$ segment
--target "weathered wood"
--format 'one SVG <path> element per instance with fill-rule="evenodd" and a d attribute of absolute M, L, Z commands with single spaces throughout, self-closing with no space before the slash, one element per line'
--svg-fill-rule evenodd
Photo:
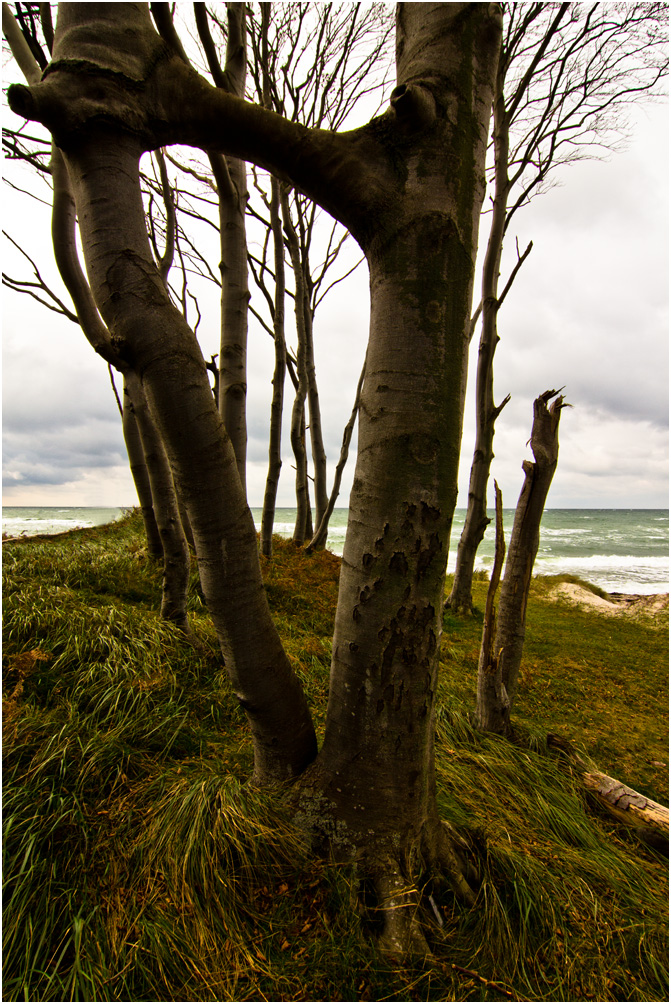
<path fill-rule="evenodd" d="M 658 850 L 668 854 L 669 826 L 669 808 L 632 789 L 620 781 L 591 768 L 579 755 L 570 742 L 556 735 L 549 734 L 546 741 L 549 747 L 561 750 L 567 757 L 581 772 L 581 781 L 587 790 L 609 814 L 619 821 L 636 829 L 639 836 L 644 842 Z"/>

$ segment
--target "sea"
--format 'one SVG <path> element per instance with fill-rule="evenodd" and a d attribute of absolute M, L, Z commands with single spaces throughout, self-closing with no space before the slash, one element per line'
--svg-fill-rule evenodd
<path fill-rule="evenodd" d="M 609 592 L 648 594 L 669 592 L 669 513 L 667 509 L 547 509 L 544 514 L 534 572 L 539 575 L 574 574 Z M 125 510 L 114 507 L 101 508 L 81 507 L 2 507 L 2 536 L 53 534 L 77 528 L 103 524 L 119 518 Z M 327 547 L 337 554 L 342 554 L 346 530 L 348 509 L 335 509 L 330 523 Z M 490 569 L 493 563 L 494 533 L 492 524 L 487 530 L 476 560 L 476 569 Z M 447 570 L 454 571 L 457 546 L 463 525 L 466 509 L 456 509 Z M 292 536 L 296 509 L 277 508 L 275 532 L 281 535 Z M 510 539 L 514 510 L 503 510 L 505 541 Z M 252 513 L 258 530 L 261 522 L 261 508 L 253 508 Z"/>

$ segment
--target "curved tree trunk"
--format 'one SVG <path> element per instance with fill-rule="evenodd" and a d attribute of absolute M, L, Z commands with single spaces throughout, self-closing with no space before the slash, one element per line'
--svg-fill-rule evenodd
<path fill-rule="evenodd" d="M 67 153 L 68 163 L 78 201 L 80 224 L 93 291 L 127 365 L 142 376 L 142 385 L 156 422 L 192 526 L 203 590 L 238 699 L 249 715 L 255 746 L 255 777 L 262 782 L 285 779 L 301 771 L 316 753 L 314 730 L 300 684 L 294 675 L 269 614 L 258 563 L 255 528 L 237 472 L 236 459 L 213 400 L 204 360 L 195 338 L 179 311 L 171 304 L 152 261 L 145 228 L 138 173 L 139 148 L 132 138 L 119 133 L 93 132 Z"/>
<path fill-rule="evenodd" d="M 557 464 L 558 454 L 558 429 L 560 416 L 564 401 L 557 391 L 551 390 L 539 396 L 534 403 L 534 416 L 530 443 L 536 462 L 523 461 L 525 479 L 516 509 L 500 599 L 494 648 L 500 684 L 498 688 L 489 690 L 487 702 L 478 702 L 477 717 L 479 727 L 485 730 L 502 734 L 511 734 L 510 713 L 516 695 L 518 675 L 522 657 L 526 626 L 526 609 L 533 568 L 539 544 L 540 525 L 547 496 Z M 547 403 L 551 398 L 556 398 L 548 410 Z"/>
<path fill-rule="evenodd" d="M 124 381 L 122 424 L 124 439 L 129 459 L 130 468 L 140 505 L 146 535 L 149 554 L 156 559 L 163 559 L 163 547 L 154 512 L 151 486 L 144 453 L 136 419 Z"/>

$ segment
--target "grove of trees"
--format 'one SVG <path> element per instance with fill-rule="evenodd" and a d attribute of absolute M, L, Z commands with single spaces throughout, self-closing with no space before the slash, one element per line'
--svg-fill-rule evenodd
<path fill-rule="evenodd" d="M 564 79 L 555 68 L 574 59 L 552 45 L 568 4 L 515 5 L 506 29 L 502 3 L 397 4 L 395 81 L 385 110 L 358 129 L 341 127 L 354 99 L 370 90 L 366 74 L 386 46 L 382 5 L 374 5 L 360 39 L 356 19 L 317 17 L 305 41 L 289 15 L 302 18 L 308 5 L 263 5 L 247 20 L 245 5 L 228 3 L 226 23 L 204 4 L 193 5 L 209 80 L 175 27 L 171 5 L 61 3 L 52 28 L 50 4 L 3 5 L 3 29 L 28 83 L 11 85 L 7 100 L 15 113 L 50 130 L 50 169 L 54 188 L 53 249 L 83 332 L 101 357 L 124 377 L 124 423 L 131 461 L 148 494 L 148 534 L 165 558 L 164 614 L 188 631 L 184 603 L 190 541 L 231 684 L 248 719 L 254 745 L 254 781 L 266 785 L 291 783 L 298 815 L 317 842 L 326 842 L 339 854 L 358 857 L 374 882 L 384 923 L 382 945 L 394 950 L 425 950 L 414 909 L 420 871 L 440 870 L 465 902 L 475 901 L 459 839 L 438 816 L 434 773 L 435 701 L 449 538 L 456 501 L 476 260 L 493 106 L 497 146 L 519 107 L 525 109 L 528 132 L 496 168 L 533 165 L 531 182 L 519 171 L 515 208 L 522 206 L 556 160 L 562 119 L 548 135 L 528 84 L 534 73 L 563 95 Z M 250 179 L 260 190 L 266 245 L 249 264 L 268 305 L 266 327 L 276 346 L 274 425 L 262 547 L 269 554 L 278 456 L 277 427 L 287 366 L 296 383 L 292 438 L 297 470 L 298 542 L 310 541 L 306 439 L 311 434 L 318 529 L 328 504 L 311 331 L 330 267 L 347 231 L 358 244 L 370 272 L 370 333 L 358 404 L 358 447 L 340 581 L 325 737 L 318 750 L 311 713 L 270 615 L 260 573 L 257 536 L 245 494 L 245 350 L 248 292 L 245 210 Z M 178 218 L 202 197 L 171 186 L 165 164 L 172 156 L 197 181 L 199 167 L 183 159 L 188 146 L 210 164 L 210 196 L 219 213 L 221 272 L 199 258 Z M 222 289 L 222 339 L 218 364 L 205 361 L 189 316 L 187 292 L 170 284 L 174 258 L 211 273 Z M 521 8 L 553 8 L 552 27 L 533 36 L 530 72 L 515 80 L 514 98 L 505 113 L 501 51 L 528 51 L 535 20 Z M 497 279 L 501 242 L 511 211 L 502 201 L 483 290 L 483 327 L 496 342 Z M 316 206 L 339 224 L 320 267 L 310 257 Z M 285 244 L 292 269 L 298 347 L 295 358 L 287 352 L 285 334 Z M 86 278 L 77 258 L 75 213 L 85 261 Z M 663 5 L 639 6 L 653 24 Z M 148 153 L 156 154 L 152 177 L 145 168 Z M 283 32 L 297 62 L 281 50 Z M 216 368 L 216 401 L 208 375 Z"/>

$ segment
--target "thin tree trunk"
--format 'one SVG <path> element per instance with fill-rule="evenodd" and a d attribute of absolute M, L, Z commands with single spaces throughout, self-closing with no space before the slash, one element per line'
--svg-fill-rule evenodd
<path fill-rule="evenodd" d="M 305 311 L 305 362 L 307 385 L 307 396 L 309 419 L 309 426 L 313 467 L 315 511 L 315 521 L 319 526 L 328 505 L 327 478 L 327 460 L 323 440 L 321 414 L 314 356 L 313 323 L 313 312 L 309 303 L 307 265 L 306 261 L 304 271 L 305 297 L 304 301 Z M 311 527 L 306 534 L 308 540 L 313 536 Z"/>
<path fill-rule="evenodd" d="M 359 411 L 361 393 L 367 362 L 364 360 L 356 391 L 354 405 L 349 419 L 344 430 L 340 456 L 336 467 L 333 486 L 326 510 L 317 526 L 317 530 L 307 546 L 306 551 L 311 552 L 315 549 L 322 549 L 326 546 L 329 522 L 339 494 L 342 476 L 348 457 L 351 440 L 355 422 Z"/>
<path fill-rule="evenodd" d="M 286 190 L 281 190 L 280 197 L 283 225 L 293 269 L 295 285 L 295 310 L 297 337 L 296 370 L 298 385 L 296 389 L 292 411 L 290 437 L 296 465 L 296 477 L 295 482 L 297 515 L 293 537 L 294 543 L 303 544 L 308 537 L 308 527 L 311 522 L 311 516 L 309 499 L 305 426 L 305 403 L 308 392 L 307 362 L 306 311 L 306 292 L 298 239 L 290 217 L 288 198 Z"/>
<path fill-rule="evenodd" d="M 190 568 L 189 548 L 182 524 L 172 473 L 164 447 L 148 408 L 141 380 L 129 371 L 126 375 L 124 390 L 135 418 L 146 463 L 150 483 L 153 506 L 163 551 L 164 570 L 161 617 L 172 622 L 188 633 L 187 596 Z"/>
<path fill-rule="evenodd" d="M 505 543 L 503 527 L 502 494 L 495 481 L 496 517 L 496 532 L 495 557 L 487 595 L 477 679 L 476 721 L 480 723 L 486 715 L 486 710 L 490 705 L 507 706 L 507 696 L 502 682 L 498 656 L 494 648 L 494 640 L 496 629 L 496 615 L 494 606 L 505 555 Z"/>
<path fill-rule="evenodd" d="M 215 174 L 219 196 L 222 294 L 221 299 L 221 334 L 219 360 L 219 409 L 235 452 L 241 484 L 246 489 L 246 462 L 247 434 L 246 415 L 247 369 L 246 365 L 249 293 L 245 217 L 247 194 L 246 169 L 243 161 L 211 154 L 210 160 L 213 166 L 217 163 Z"/>
<path fill-rule="evenodd" d="M 493 388 L 493 361 L 497 342 L 498 284 L 509 187 L 508 168 L 509 131 L 504 101 L 504 66 L 498 69 L 494 113 L 495 189 L 489 239 L 483 267 L 482 286 L 482 325 L 476 377 L 476 439 L 469 481 L 467 512 L 457 552 L 454 581 L 447 605 L 456 613 L 470 613 L 472 609 L 472 580 L 476 554 L 490 520 L 487 514 L 487 489 L 493 457 L 494 422 L 511 396 L 506 397 L 498 407 L 494 405 Z"/>
<path fill-rule="evenodd" d="M 129 459 L 130 468 L 140 505 L 146 535 L 149 554 L 156 559 L 163 559 L 163 547 L 155 516 L 150 481 L 145 457 L 135 415 L 124 381 L 124 401 L 122 417 L 122 424 L 124 439 Z"/>
<path fill-rule="evenodd" d="M 272 556 L 272 537 L 279 479 L 282 465 L 281 450 L 282 421 L 286 368 L 286 347 L 284 327 L 285 315 L 285 289 L 284 246 L 280 213 L 280 197 L 279 182 L 271 176 L 271 195 L 270 212 L 274 249 L 275 290 L 274 303 L 273 328 L 275 355 L 275 363 L 272 384 L 273 390 L 271 406 L 269 441 L 269 463 L 264 496 L 261 529 L 261 553 L 267 557 Z"/>
<path fill-rule="evenodd" d="M 478 723 L 484 730 L 504 734 L 511 734 L 510 714 L 515 698 L 525 636 L 527 603 L 532 574 L 539 543 L 541 521 L 547 496 L 557 464 L 558 454 L 558 429 L 561 410 L 565 405 L 562 396 L 552 389 L 539 396 L 534 403 L 534 416 L 530 443 L 536 462 L 523 461 L 525 479 L 516 509 L 501 592 L 494 648 L 501 684 L 498 700 L 493 693 L 486 707 L 478 705 Z M 554 398 L 549 409 L 547 402 Z"/>

